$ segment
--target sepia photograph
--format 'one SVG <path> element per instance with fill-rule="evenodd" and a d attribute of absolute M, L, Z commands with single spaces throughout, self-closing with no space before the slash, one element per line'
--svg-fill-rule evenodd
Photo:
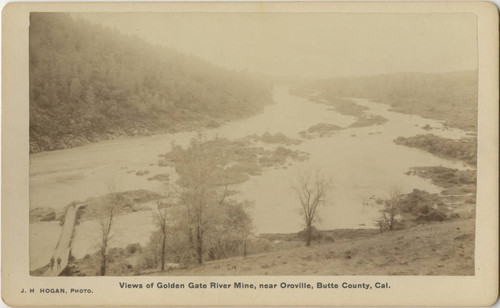
<path fill-rule="evenodd" d="M 30 273 L 35 276 L 208 275 L 474 275 L 478 90 L 476 17 L 472 14 L 349 14 L 217 13 L 35 13 L 30 13 L 29 40 L 30 115 L 29 130 L 30 170 Z"/>
<path fill-rule="evenodd" d="M 202 3 L 106 5 L 80 6 L 17 4 L 4 9 L 3 29 L 25 45 L 24 49 L 4 44 L 4 77 L 3 118 L 3 170 L 2 225 L 2 279 L 19 304 L 47 305 L 62 297 L 61 305 L 97 304 L 102 305 L 370 305 L 406 305 L 393 294 L 410 294 L 411 305 L 439 305 L 484 303 L 498 286 L 498 135 L 498 43 L 490 39 L 498 32 L 498 15 L 491 4 L 414 4 L 254 3 Z M 487 289 L 481 298 L 465 291 L 470 287 Z M 449 294 L 440 299 L 437 292 L 448 288 Z M 20 65 L 7 61 L 18 56 Z M 254 301 L 255 293 L 264 297 Z"/>

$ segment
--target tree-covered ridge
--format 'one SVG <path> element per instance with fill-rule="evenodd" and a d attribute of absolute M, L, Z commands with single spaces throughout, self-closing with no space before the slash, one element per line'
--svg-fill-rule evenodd
<path fill-rule="evenodd" d="M 241 73 L 226 70 L 194 57 L 184 55 L 167 48 L 150 44 L 137 37 L 122 34 L 116 31 L 60 13 L 32 13 L 30 17 L 29 55 L 30 91 L 30 153 L 76 146 L 83 143 L 124 136 L 191 129 L 199 126 L 214 125 L 221 121 L 246 116 L 256 112 L 265 104 L 271 101 L 271 92 L 268 85 L 256 81 Z M 161 31 L 172 31 L 172 29 L 157 29 Z"/>
<path fill-rule="evenodd" d="M 368 98 L 383 103 L 390 104 L 395 111 L 420 115 L 424 117 L 439 120 L 444 120 L 447 125 L 471 131 L 477 131 L 478 83 L 477 71 L 463 71 L 459 72 L 432 74 L 426 73 L 406 73 L 359 77 L 343 77 L 321 80 L 308 85 L 309 88 L 320 90 L 326 99 L 336 99 L 340 97 L 347 97 Z"/>

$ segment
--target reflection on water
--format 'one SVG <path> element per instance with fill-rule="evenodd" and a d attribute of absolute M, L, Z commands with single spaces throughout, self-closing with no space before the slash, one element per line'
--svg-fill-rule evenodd
<path fill-rule="evenodd" d="M 429 132 L 448 138 L 460 138 L 465 136 L 465 132 L 458 130 L 444 130 L 441 122 L 389 111 L 389 106 L 364 99 L 355 99 L 358 104 L 368 107 L 367 113 L 384 116 L 389 121 L 382 125 L 341 130 L 329 137 L 304 140 L 302 144 L 289 147 L 310 153 L 310 159 L 285 169 L 268 169 L 259 176 L 237 186 L 242 192 L 239 197 L 254 201 L 252 212 L 256 233 L 267 232 L 294 232 L 302 228 L 297 201 L 291 188 L 299 170 L 318 169 L 331 177 L 333 185 L 327 204 L 322 210 L 320 228 L 347 228 L 370 227 L 377 212 L 374 208 L 363 207 L 363 200 L 371 196 L 386 197 L 392 186 L 400 186 L 406 193 L 416 188 L 438 193 L 438 188 L 426 180 L 403 174 L 411 166 L 427 166 L 440 165 L 453 168 L 462 168 L 463 164 L 436 157 L 422 150 L 395 145 L 393 141 L 396 137 L 430 133 L 421 128 L 427 125 L 435 129 Z M 41 153 L 30 155 L 30 208 L 47 207 L 60 208 L 72 201 L 107 193 L 107 182 L 114 181 L 122 191 L 141 188 L 157 190 L 159 186 L 158 181 L 147 181 L 148 177 L 161 173 L 172 172 L 171 168 L 156 166 L 158 155 L 170 151 L 171 141 L 185 146 L 196 132 L 178 133 L 109 141 L 66 150 Z M 354 122 L 355 118 L 332 111 L 331 107 L 289 94 L 287 86 L 279 86 L 274 91 L 275 104 L 268 106 L 261 114 L 245 119 L 231 122 L 218 128 L 206 130 L 207 138 L 218 136 L 232 139 L 254 134 L 281 132 L 291 138 L 299 138 L 298 132 L 322 122 L 334 124 L 345 127 Z M 149 170 L 148 175 L 138 177 L 135 173 L 140 170 Z"/>

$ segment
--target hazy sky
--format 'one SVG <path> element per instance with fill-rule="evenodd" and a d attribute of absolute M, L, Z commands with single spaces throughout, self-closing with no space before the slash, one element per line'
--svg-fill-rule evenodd
<path fill-rule="evenodd" d="M 201 57 L 224 67 L 256 73 L 287 76 L 320 77 L 373 74 L 416 71 L 421 72 L 441 72 L 477 69 L 477 46 L 476 19 L 474 14 L 396 14 L 274 13 L 99 13 L 97 14 L 78 14 L 92 21 L 113 27 L 122 32 L 136 34 L 152 42 L 168 46 L 183 52 Z"/>

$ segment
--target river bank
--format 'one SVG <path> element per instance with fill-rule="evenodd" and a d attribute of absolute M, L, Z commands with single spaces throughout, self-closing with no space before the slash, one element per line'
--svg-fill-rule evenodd
<path fill-rule="evenodd" d="M 419 148 L 441 157 L 463 161 L 475 168 L 477 161 L 477 137 L 464 138 L 457 140 L 443 138 L 432 134 L 421 134 L 415 136 L 404 138 L 406 137 L 399 137 L 394 140 L 395 144 L 411 147 Z"/>
<path fill-rule="evenodd" d="M 206 276 L 235 275 L 267 275 L 271 276 L 290 275 L 332 276 L 353 275 L 474 275 L 474 232 L 475 224 L 474 219 L 467 219 L 454 221 L 421 225 L 409 229 L 378 234 L 368 237 L 315 245 L 311 247 L 299 247 L 248 256 L 208 262 L 202 266 L 194 266 L 183 269 L 173 269 L 166 272 L 148 272 L 143 275 L 191 276 L 196 275 Z"/>
<path fill-rule="evenodd" d="M 309 93 L 313 90 L 320 91 L 323 98 L 329 101 L 337 101 L 341 98 L 351 97 L 368 98 L 376 102 L 388 105 L 392 111 L 415 115 L 443 122 L 447 128 L 458 128 L 472 132 L 477 132 L 478 96 L 478 74 L 476 70 L 436 74 L 416 73 L 406 73 L 351 77 L 342 77 L 320 80 L 293 89 L 294 93 L 300 95 Z"/>
<path fill-rule="evenodd" d="M 314 238 L 311 247 L 304 247 L 304 239 L 302 234 L 262 234 L 250 240 L 248 244 L 248 255 L 205 262 L 202 266 L 169 262 L 164 272 L 158 270 L 158 264 L 151 269 L 145 261 L 146 248 L 137 243 L 132 243 L 122 248 L 112 248 L 109 252 L 109 275 L 119 276 L 142 275 L 180 276 L 189 275 L 213 276 L 230 275 L 474 275 L 474 234 L 475 222 L 473 218 L 438 221 L 426 221 L 403 229 L 381 233 L 375 229 L 343 229 L 319 231 L 322 235 Z M 72 276 L 94 276 L 100 256 L 96 252 L 71 261 L 69 269 L 66 274 Z"/>

